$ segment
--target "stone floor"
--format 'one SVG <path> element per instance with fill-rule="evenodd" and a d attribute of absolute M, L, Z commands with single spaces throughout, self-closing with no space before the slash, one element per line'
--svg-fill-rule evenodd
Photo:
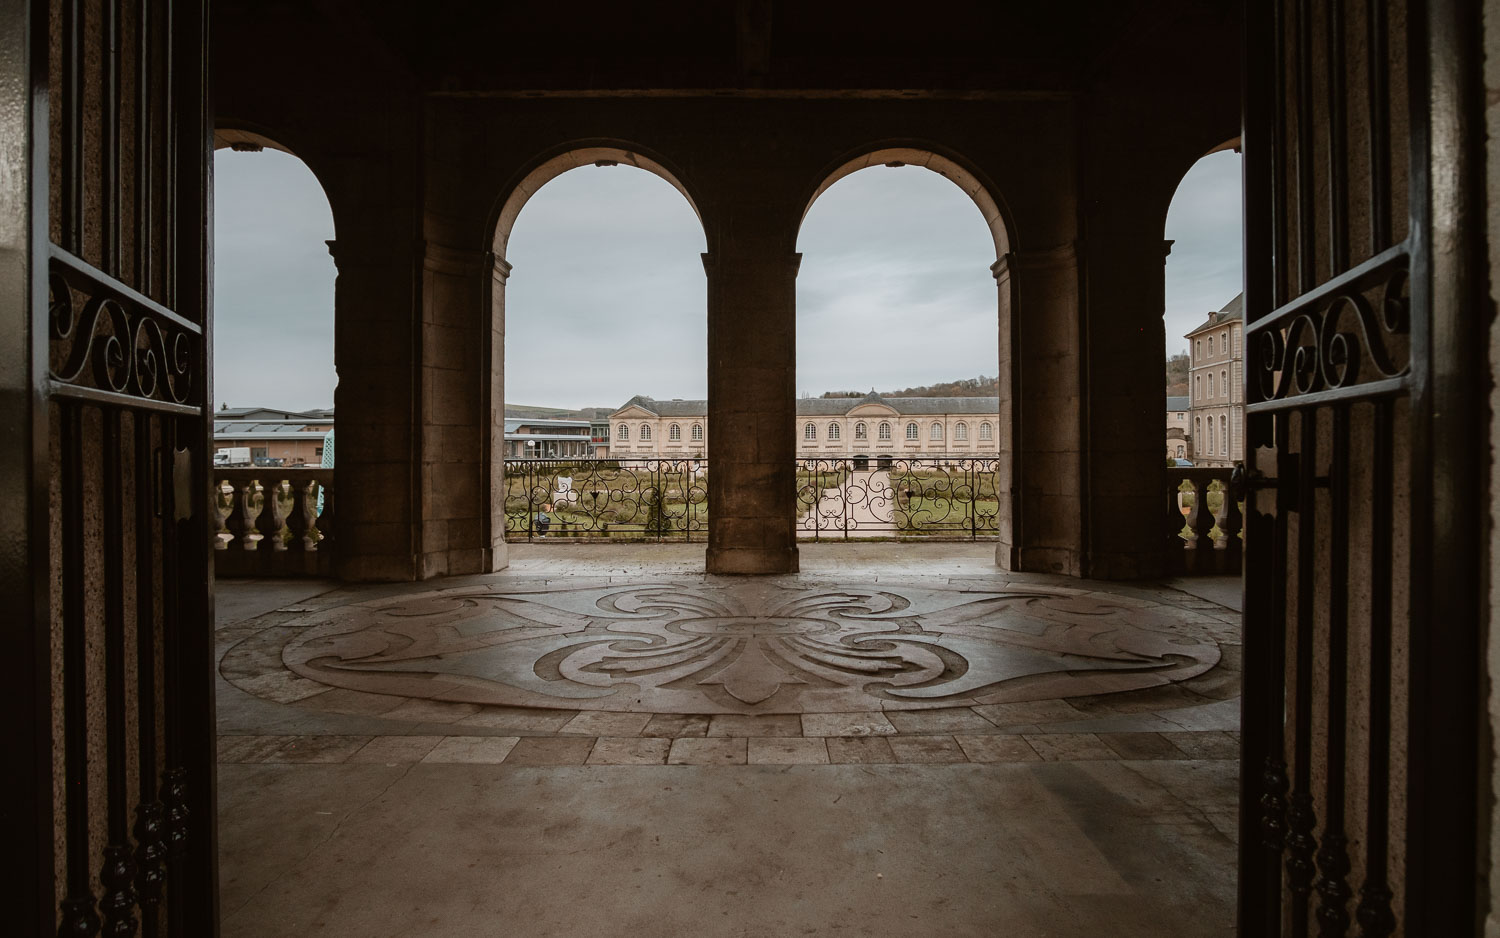
<path fill-rule="evenodd" d="M 799 577 L 708 578 L 696 544 L 635 548 L 517 544 L 506 573 L 397 586 L 241 581 L 219 583 L 221 872 L 225 935 L 567 935 L 600 932 L 651 935 L 1228 935 L 1232 910 L 1239 668 L 1237 581 L 1115 585 L 996 571 L 988 544 L 803 545 Z"/>

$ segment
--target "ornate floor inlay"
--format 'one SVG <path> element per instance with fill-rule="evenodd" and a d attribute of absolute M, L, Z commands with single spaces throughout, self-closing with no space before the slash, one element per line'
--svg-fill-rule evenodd
<path fill-rule="evenodd" d="M 1136 599 L 1048 587 L 985 590 L 896 586 L 819 586 L 793 579 L 725 579 L 631 585 L 473 587 L 425 592 L 311 613 L 246 640 L 225 654 L 224 676 L 248 692 L 289 703 L 331 687 L 361 693 L 485 705 L 663 713 L 811 713 L 956 707 L 1102 695 L 1183 681 L 1208 671 L 1220 661 L 1220 649 L 1192 610 Z M 271 670 L 301 678 L 291 693 Z"/>

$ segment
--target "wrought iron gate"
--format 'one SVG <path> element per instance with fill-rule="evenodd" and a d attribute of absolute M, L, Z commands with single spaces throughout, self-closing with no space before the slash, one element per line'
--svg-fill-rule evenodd
<path fill-rule="evenodd" d="M 37 584 L 8 640 L 28 653 L 6 661 L 6 678 L 26 685 L 31 701 L 7 716 L 26 720 L 33 770 L 25 781 L 36 867 L 25 882 L 37 900 L 5 913 L 14 934 L 199 936 L 216 934 L 209 441 L 210 377 L 208 25 L 206 0 L 36 0 L 11 4 L 5 27 L 30 39 L 5 60 L 6 75 L 29 87 L 29 110 L 5 126 L 28 144 L 22 180 L 29 281 L 16 334 L 28 337 L 6 390 L 24 373 L 28 394 L 5 403 L 32 470 L 26 473 L 28 568 Z"/>
<path fill-rule="evenodd" d="M 1465 228 L 1474 158 L 1467 123 L 1475 114 L 1477 17 L 1444 0 L 1279 0 L 1245 3 L 1246 345 L 1248 484 L 1239 933 L 1246 936 L 1319 935 L 1473 935 L 1479 689 L 1478 522 L 1456 508 L 1481 494 L 1477 336 L 1469 253 L 1482 241 Z"/>

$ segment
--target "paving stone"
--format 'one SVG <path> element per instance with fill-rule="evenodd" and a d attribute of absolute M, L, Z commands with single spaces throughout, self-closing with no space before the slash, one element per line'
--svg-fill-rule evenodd
<path fill-rule="evenodd" d="M 852 712 L 848 713 L 804 713 L 801 717 L 803 734 L 810 737 L 841 737 L 893 735 L 898 731 L 885 714 L 878 712 Z"/>
<path fill-rule="evenodd" d="M 591 738 L 561 737 L 521 737 L 504 761 L 508 765 L 560 766 L 584 764 L 596 741 Z"/>
<path fill-rule="evenodd" d="M 372 739 L 363 747 L 349 757 L 347 761 L 351 763 L 367 763 L 402 764 L 419 762 L 441 742 L 444 737 L 438 736 L 380 736 Z"/>
<path fill-rule="evenodd" d="M 267 755 L 263 761 L 285 763 L 312 763 L 333 764 L 342 763 L 368 743 L 371 737 L 366 736 L 318 735 L 292 736 L 273 752 Z"/>
<path fill-rule="evenodd" d="M 825 764 L 829 762 L 828 753 L 823 739 L 815 737 L 802 738 L 770 737 L 751 737 L 748 741 L 748 763 L 753 764 Z"/>
<path fill-rule="evenodd" d="M 981 763 L 1037 761 L 1039 757 L 1035 751 L 1021 736 L 1001 734 L 989 734 L 985 735 L 955 735 L 954 738 L 971 762 Z"/>
<path fill-rule="evenodd" d="M 673 741 L 668 758 L 668 764 L 702 765 L 743 764 L 747 763 L 747 742 L 745 738 L 706 738 L 682 737 Z"/>
<path fill-rule="evenodd" d="M 443 738 L 421 761 L 425 763 L 468 763 L 497 764 L 504 761 L 518 741 L 517 737 L 471 736 L 449 736 Z"/>
<path fill-rule="evenodd" d="M 373 693 L 342 688 L 335 688 L 297 702 L 300 707 L 323 711 L 351 714 L 374 715 L 383 715 L 406 702 L 407 698 L 391 695 Z"/>
<path fill-rule="evenodd" d="M 576 717 L 576 712 L 570 711 L 487 706 L 474 713 L 455 721 L 455 725 L 504 729 L 534 732 L 555 732 Z"/>
<path fill-rule="evenodd" d="M 612 712 L 602 711 L 583 711 L 562 727 L 560 732 L 564 733 L 593 736 L 609 736 L 618 737 L 640 735 L 652 715 L 648 713 Z"/>
<path fill-rule="evenodd" d="M 797 714 L 755 715 L 729 714 L 712 716 L 708 732 L 709 737 L 743 737 L 758 736 L 762 737 L 781 736 L 785 737 L 802 736 L 802 724 Z"/>
<path fill-rule="evenodd" d="M 662 765 L 666 760 L 672 741 L 666 738 L 634 737 L 601 737 L 596 742 L 587 759 L 588 765 Z"/>
<path fill-rule="evenodd" d="M 1040 700 L 980 705 L 974 706 L 973 710 L 995 725 L 1003 727 L 1054 722 L 1073 721 L 1087 718 L 1088 714 L 1082 712 L 1063 700 Z"/>
<path fill-rule="evenodd" d="M 1036 750 L 1044 761 L 1114 760 L 1119 758 L 1115 751 L 1106 745 L 1095 734 L 1081 733 L 1077 734 L 1027 734 L 1022 737 Z"/>
<path fill-rule="evenodd" d="M 1183 752 L 1186 757 L 1194 759 L 1238 759 L 1240 754 L 1239 741 L 1229 734 L 1222 732 L 1189 732 L 1185 731 L 1164 733 L 1160 734 Z"/>
<path fill-rule="evenodd" d="M 416 722 L 439 723 L 452 723 L 478 712 L 479 705 L 417 698 L 413 698 L 383 714 L 387 718 Z"/>
<path fill-rule="evenodd" d="M 920 735 L 896 736 L 886 738 L 898 762 L 905 763 L 951 763 L 968 761 L 964 751 L 952 736 Z"/>
<path fill-rule="evenodd" d="M 683 737 L 701 737 L 707 735 L 711 717 L 705 714 L 681 714 L 659 713 L 652 715 L 642 733 L 647 736 L 672 738 Z"/>
<path fill-rule="evenodd" d="M 995 725 L 969 708 L 910 711 L 888 711 L 887 716 L 902 734 L 936 734 L 969 731 L 992 731 Z"/>
<path fill-rule="evenodd" d="M 857 763 L 874 764 L 893 763 L 897 761 L 887 737 L 831 737 L 826 739 L 826 745 L 830 761 L 834 763 Z"/>
<path fill-rule="evenodd" d="M 1172 742 L 1155 732 L 1124 732 L 1098 734 L 1100 739 L 1124 759 L 1177 759 L 1182 757 L 1181 751 Z"/>
<path fill-rule="evenodd" d="M 295 737 L 284 735 L 249 735 L 245 736 L 221 736 L 218 741 L 218 761 L 226 763 L 256 763 L 265 761 L 266 757 Z"/>

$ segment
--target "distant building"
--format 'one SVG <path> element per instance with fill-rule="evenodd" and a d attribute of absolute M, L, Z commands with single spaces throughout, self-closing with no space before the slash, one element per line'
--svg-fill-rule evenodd
<path fill-rule="evenodd" d="M 269 463 L 287 466 L 322 466 L 324 437 L 334 426 L 334 412 L 331 408 L 306 411 L 296 411 L 258 407 L 222 408 L 214 413 L 214 451 L 243 447 L 250 448 L 252 463 L 263 465 Z"/>
<path fill-rule="evenodd" d="M 608 456 L 608 439 L 606 434 L 602 448 L 598 442 L 593 421 L 585 419 L 547 418 L 515 418 L 507 416 L 504 421 L 504 456 L 508 459 L 539 458 L 577 458 Z"/>
<path fill-rule="evenodd" d="M 796 419 L 792 428 L 800 455 L 805 459 L 872 455 L 878 457 L 989 457 L 998 454 L 999 410 L 997 397 L 883 397 L 873 392 L 861 398 L 804 398 L 796 401 Z M 707 454 L 707 401 L 675 399 L 663 401 L 637 395 L 609 416 L 614 431 L 610 444 L 612 456 L 703 458 Z"/>
<path fill-rule="evenodd" d="M 1244 422 L 1242 333 L 1243 319 L 1241 293 L 1220 310 L 1209 314 L 1206 322 L 1188 333 L 1190 362 L 1190 459 L 1198 466 L 1227 467 L 1244 458 L 1242 438 Z"/>
<path fill-rule="evenodd" d="M 1166 458 L 1190 458 L 1191 436 L 1190 432 L 1189 413 L 1191 406 L 1191 398 L 1186 396 L 1168 396 L 1166 400 Z"/>

